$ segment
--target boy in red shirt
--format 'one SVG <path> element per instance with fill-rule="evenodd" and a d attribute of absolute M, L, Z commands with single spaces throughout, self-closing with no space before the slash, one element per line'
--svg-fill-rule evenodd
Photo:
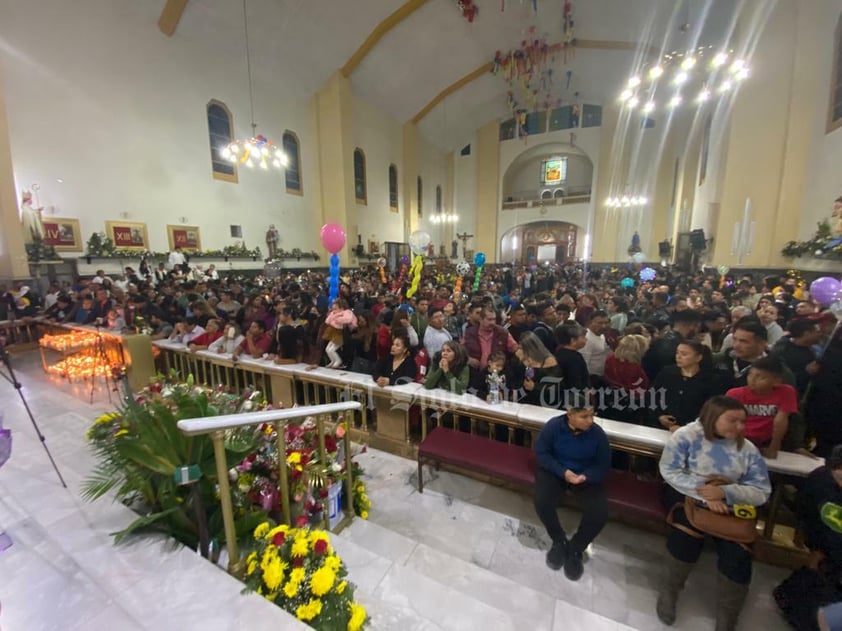
<path fill-rule="evenodd" d="M 748 415 L 746 420 L 744 436 L 753 442 L 766 458 L 776 458 L 789 425 L 789 415 L 798 411 L 796 391 L 792 386 L 782 383 L 784 368 L 780 360 L 774 356 L 764 356 L 754 361 L 748 373 L 747 386 L 730 389 L 725 395 L 740 401 L 745 407 Z"/>

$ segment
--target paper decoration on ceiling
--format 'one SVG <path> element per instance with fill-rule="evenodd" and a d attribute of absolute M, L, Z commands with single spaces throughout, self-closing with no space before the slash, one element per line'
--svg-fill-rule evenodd
<path fill-rule="evenodd" d="M 469 23 L 473 23 L 479 11 L 477 6 L 473 0 L 456 0 L 457 7 L 461 14 Z"/>
<path fill-rule="evenodd" d="M 526 137 L 526 118 L 528 111 L 549 110 L 562 104 L 562 92 L 569 90 L 573 72 L 567 69 L 564 82 L 554 81 L 554 68 L 557 64 L 559 53 L 561 63 L 566 65 L 573 57 L 576 42 L 574 32 L 573 8 L 571 0 L 565 0 L 563 6 L 563 40 L 553 44 L 548 44 L 545 36 L 536 36 L 536 28 L 533 26 L 528 29 L 528 39 L 523 40 L 520 47 L 504 53 L 496 51 L 493 61 L 492 73 L 502 77 L 506 82 L 508 88 L 506 94 L 507 106 L 516 120 L 519 137 Z M 578 111 L 578 102 L 574 106 Z"/>

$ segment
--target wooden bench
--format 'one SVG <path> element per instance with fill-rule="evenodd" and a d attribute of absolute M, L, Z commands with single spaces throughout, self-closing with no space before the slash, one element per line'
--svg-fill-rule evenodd
<path fill-rule="evenodd" d="M 474 472 L 524 488 L 530 489 L 534 486 L 536 462 L 532 449 L 441 427 L 437 427 L 431 431 L 418 447 L 418 490 L 423 494 L 423 464 L 429 463 L 450 465 L 456 468 Z M 663 482 L 640 480 L 631 472 L 611 469 L 605 479 L 605 491 L 612 514 L 617 517 L 664 523 L 666 512 L 662 502 Z"/>

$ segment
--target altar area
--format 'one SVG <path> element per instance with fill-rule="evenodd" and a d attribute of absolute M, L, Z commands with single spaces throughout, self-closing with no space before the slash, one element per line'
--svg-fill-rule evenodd
<path fill-rule="evenodd" d="M 526 496 L 456 474 L 425 469 L 425 493 L 419 494 L 415 487 L 416 462 L 371 448 L 359 456 L 373 504 L 368 520 L 357 519 L 332 540 L 358 588 L 357 597 L 370 613 L 372 630 L 467 630 L 474 629 L 597 630 L 660 629 L 654 612 L 656 579 L 665 553 L 663 537 L 611 522 L 596 541 L 582 581 L 573 584 L 543 563 L 548 541 Z M 92 418 L 112 408 L 101 388 L 90 405 L 86 394 L 60 389 L 43 372 L 37 350 L 12 357 L 25 394 L 70 489 L 62 489 L 14 392 L 2 390 L 6 426 L 13 430 L 14 448 L 11 459 L 0 471 L 0 527 L 15 541 L 11 548 L 0 554 L 0 629 L 82 630 L 287 629 L 308 628 L 263 598 L 241 594 L 242 584 L 192 551 L 157 536 L 143 535 L 116 547 L 109 534 L 124 527 L 136 516 L 124 506 L 103 500 L 87 503 L 79 497 L 79 485 L 94 464 L 84 437 Z M 787 629 L 773 605 L 771 590 L 790 572 L 757 562 L 743 628 Z M 713 620 L 704 611 L 704 599 L 715 581 L 714 557 L 706 552 L 679 605 L 683 629 L 711 629 Z M 572 512 L 561 514 L 564 524 L 571 524 Z"/>

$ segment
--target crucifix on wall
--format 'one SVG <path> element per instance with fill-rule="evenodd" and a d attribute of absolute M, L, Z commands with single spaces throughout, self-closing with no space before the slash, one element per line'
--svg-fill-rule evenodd
<path fill-rule="evenodd" d="M 462 234 L 457 233 L 456 236 L 458 239 L 462 241 L 463 251 L 463 258 L 467 259 L 467 243 L 468 239 L 475 237 L 473 234 L 469 234 L 466 232 L 460 233 Z"/>

